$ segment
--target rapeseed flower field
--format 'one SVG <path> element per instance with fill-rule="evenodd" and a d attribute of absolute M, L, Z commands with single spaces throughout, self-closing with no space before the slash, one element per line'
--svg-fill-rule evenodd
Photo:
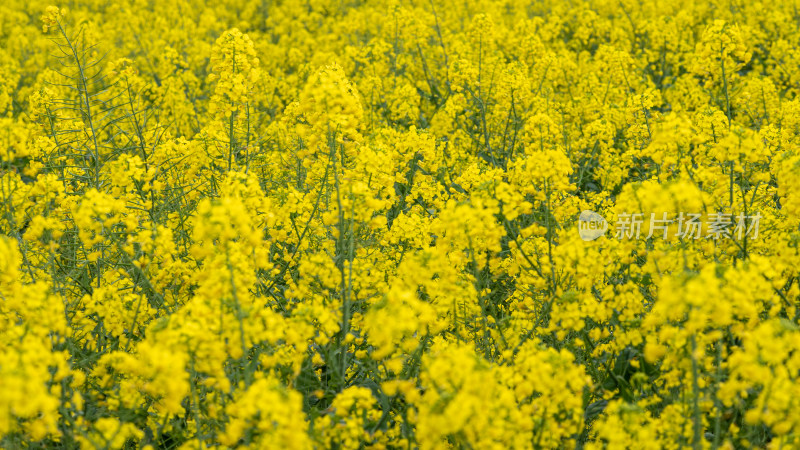
<path fill-rule="evenodd" d="M 800 448 L 800 14 L 797 1 L 511 0 L 100 1 L 4 0 L 0 13 L 0 448 L 163 449 L 249 448 L 303 449 Z"/>

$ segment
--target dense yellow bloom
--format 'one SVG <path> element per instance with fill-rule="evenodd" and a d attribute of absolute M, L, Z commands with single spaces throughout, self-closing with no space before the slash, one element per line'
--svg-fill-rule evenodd
<path fill-rule="evenodd" d="M 799 448 L 800 262 L 800 54 L 796 7 L 792 2 L 644 1 L 379 0 L 368 2 L 313 0 L 301 2 L 80 0 L 54 5 L 38 0 L 8 0 L 0 4 L 0 448 L 134 448 Z"/>

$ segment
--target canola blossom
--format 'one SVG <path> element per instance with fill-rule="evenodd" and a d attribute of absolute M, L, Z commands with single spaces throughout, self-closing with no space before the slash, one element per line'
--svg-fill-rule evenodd
<path fill-rule="evenodd" d="M 800 448 L 800 12 L 796 1 L 511 0 L 239 1 L 6 1 L 0 3 L 0 448 L 161 449 L 251 448 L 300 449 Z"/>

